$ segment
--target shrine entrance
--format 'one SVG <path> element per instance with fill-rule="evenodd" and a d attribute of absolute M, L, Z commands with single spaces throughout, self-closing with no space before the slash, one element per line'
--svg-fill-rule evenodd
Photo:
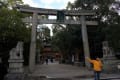
<path fill-rule="evenodd" d="M 97 21 L 88 21 L 86 20 L 86 16 L 91 16 L 95 15 L 95 12 L 88 10 L 64 10 L 48 9 L 41 8 L 27 7 L 19 5 L 17 5 L 17 7 L 19 10 L 19 11 L 30 14 L 33 14 L 33 17 L 31 18 L 25 18 L 24 17 L 23 22 L 29 23 L 33 23 L 32 24 L 31 39 L 30 48 L 29 66 L 29 69 L 31 73 L 32 71 L 33 73 L 35 64 L 36 43 L 36 28 L 38 24 L 80 24 L 81 26 L 82 37 L 83 45 L 84 53 L 85 57 L 90 57 L 89 42 L 88 43 L 87 27 L 85 26 L 90 25 L 98 25 Z M 42 20 L 44 19 L 38 19 L 38 14 L 39 16 L 42 15 L 48 15 L 46 16 L 52 15 L 57 16 L 57 19 L 48 19 Z M 67 17 L 72 16 L 72 17 L 74 16 L 79 18 L 79 20 L 70 20 L 68 19 L 67 21 L 66 17 L 69 16 Z M 89 62 L 85 60 L 85 65 L 86 67 L 90 67 L 90 63 Z"/>

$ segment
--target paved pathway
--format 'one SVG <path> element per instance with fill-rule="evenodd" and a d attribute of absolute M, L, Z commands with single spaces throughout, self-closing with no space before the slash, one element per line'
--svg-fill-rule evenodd
<path fill-rule="evenodd" d="M 50 80 L 93 80 L 93 71 L 91 71 L 83 67 L 79 67 L 75 66 L 62 64 L 54 63 L 49 63 L 48 65 L 46 64 L 40 65 L 36 65 L 36 67 L 34 73 L 28 75 L 31 76 L 37 77 L 41 77 L 48 76 L 46 77 Z M 119 76 L 120 74 L 102 74 L 101 76 L 102 80 L 120 80 L 120 76 Z M 119 77 L 119 79 L 106 79 L 109 78 L 117 78 L 115 77 Z M 40 80 L 39 78 L 38 80 Z"/>

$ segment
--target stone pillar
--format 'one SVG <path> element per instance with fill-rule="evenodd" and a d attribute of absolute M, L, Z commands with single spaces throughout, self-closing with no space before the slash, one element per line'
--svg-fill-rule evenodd
<path fill-rule="evenodd" d="M 82 34 L 82 38 L 83 42 L 84 53 L 85 57 L 90 57 L 89 45 L 88 40 L 87 29 L 85 21 L 85 16 L 81 16 L 80 18 L 81 22 L 81 26 L 82 30 L 81 28 L 82 32 L 81 30 Z M 85 66 L 89 68 L 90 68 L 90 64 L 85 58 Z"/>
<path fill-rule="evenodd" d="M 36 50 L 36 36 L 37 22 L 37 13 L 35 12 L 34 11 L 33 16 L 32 29 L 31 34 L 31 38 L 30 49 L 29 62 L 29 68 L 30 72 L 33 72 L 35 64 L 35 60 Z"/>

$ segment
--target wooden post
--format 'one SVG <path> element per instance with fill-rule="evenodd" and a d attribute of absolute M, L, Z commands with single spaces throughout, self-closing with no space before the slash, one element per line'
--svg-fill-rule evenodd
<path fill-rule="evenodd" d="M 88 40 L 87 29 L 85 21 L 85 16 L 82 15 L 80 18 L 82 27 L 81 28 L 82 32 L 81 30 L 82 34 L 82 38 L 83 42 L 84 53 L 85 57 L 90 57 L 89 45 Z M 90 68 L 90 64 L 85 58 L 85 66 L 89 68 Z"/>
<path fill-rule="evenodd" d="M 35 64 L 35 60 L 36 50 L 36 35 L 37 21 L 37 13 L 34 12 L 33 15 L 32 28 L 31 34 L 31 38 L 30 49 L 29 62 L 29 68 L 30 72 L 33 72 Z"/>

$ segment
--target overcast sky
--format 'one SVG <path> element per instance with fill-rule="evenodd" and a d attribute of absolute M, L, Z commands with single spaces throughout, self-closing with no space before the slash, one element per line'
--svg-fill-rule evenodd
<path fill-rule="evenodd" d="M 69 1 L 73 3 L 75 0 L 24 0 L 22 1 L 26 4 L 28 4 L 33 7 L 46 8 L 59 9 L 65 9 L 67 5 L 67 4 Z"/>

